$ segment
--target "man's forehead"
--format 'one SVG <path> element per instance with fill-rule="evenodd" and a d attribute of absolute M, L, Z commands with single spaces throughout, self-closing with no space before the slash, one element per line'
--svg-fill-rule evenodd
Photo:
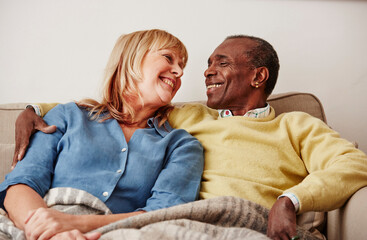
<path fill-rule="evenodd" d="M 227 39 L 220 44 L 217 49 L 221 51 L 225 51 L 241 53 L 245 52 L 249 50 L 250 50 L 258 44 L 254 41 L 254 40 L 246 38 L 230 38 L 232 39 Z"/>
<path fill-rule="evenodd" d="M 209 58 L 208 61 L 214 60 L 233 59 L 244 56 L 244 52 L 245 53 L 252 47 L 253 43 L 248 39 L 241 39 L 237 38 L 235 39 L 228 39 L 221 43 L 214 51 Z"/>

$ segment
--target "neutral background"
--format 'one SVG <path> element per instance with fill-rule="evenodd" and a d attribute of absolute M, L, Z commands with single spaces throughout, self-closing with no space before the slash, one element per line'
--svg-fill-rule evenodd
<path fill-rule="evenodd" d="M 66 102 L 87 97 L 98 97 L 104 66 L 116 40 L 121 34 L 143 29 L 156 28 L 165 29 L 179 37 L 186 45 L 190 54 L 181 89 L 173 101 L 206 100 L 203 73 L 206 67 L 208 57 L 214 49 L 228 34 L 247 34 L 261 37 L 269 41 L 278 52 L 281 65 L 280 75 L 274 93 L 293 91 L 309 92 L 318 96 L 324 105 L 329 124 L 344 137 L 352 141 L 357 141 L 363 151 L 367 152 L 366 108 L 367 96 L 367 1 L 332 0 L 139 0 L 0 0 L 0 103 L 21 102 Z"/>

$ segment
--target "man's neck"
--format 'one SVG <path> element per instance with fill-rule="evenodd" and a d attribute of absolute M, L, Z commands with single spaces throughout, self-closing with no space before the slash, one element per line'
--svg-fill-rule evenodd
<path fill-rule="evenodd" d="M 246 114 L 249 111 L 254 109 L 266 107 L 267 103 L 266 102 L 266 98 L 265 100 L 259 99 L 259 101 L 255 102 L 248 102 L 245 106 L 238 108 L 229 108 L 234 116 L 242 116 Z"/>

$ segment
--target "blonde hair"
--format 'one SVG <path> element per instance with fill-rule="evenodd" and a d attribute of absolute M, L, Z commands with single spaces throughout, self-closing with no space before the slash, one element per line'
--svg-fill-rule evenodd
<path fill-rule="evenodd" d="M 78 105 L 88 108 L 92 119 L 98 119 L 102 121 L 113 118 L 120 122 L 128 125 L 134 123 L 135 113 L 130 101 L 137 98 L 142 101 L 141 95 L 136 83 L 142 79 L 141 66 L 142 61 L 147 52 L 152 50 L 171 49 L 176 50 L 183 62 L 183 68 L 186 65 L 188 57 L 186 48 L 180 40 L 171 34 L 163 30 L 155 29 L 150 30 L 139 31 L 120 36 L 115 45 L 112 51 L 105 70 L 104 84 L 101 103 L 91 99 L 85 99 L 79 102 Z M 157 110 L 155 117 L 160 117 L 160 126 L 166 121 L 169 113 L 174 107 L 169 104 Z M 123 113 L 124 109 L 128 113 Z"/>

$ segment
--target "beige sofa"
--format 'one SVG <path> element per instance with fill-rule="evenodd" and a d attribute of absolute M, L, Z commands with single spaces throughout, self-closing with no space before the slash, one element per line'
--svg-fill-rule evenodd
<path fill-rule="evenodd" d="M 331 240 L 363 239 L 367 239 L 367 187 L 364 187 L 354 194 L 348 202 L 341 208 L 327 213 L 327 222 L 323 231 L 327 238 Z M 3 181 L 5 176 L 10 170 L 14 149 L 14 124 L 17 116 L 25 107 L 26 103 L 13 103 L 9 104 L 4 104 L 0 105 L 0 181 Z M 321 102 L 314 95 L 307 93 L 285 93 L 283 94 L 275 94 L 270 97 L 269 102 L 275 109 L 277 114 L 292 111 L 304 111 L 326 122 L 325 114 Z M 176 103 L 178 105 L 183 103 Z"/>

